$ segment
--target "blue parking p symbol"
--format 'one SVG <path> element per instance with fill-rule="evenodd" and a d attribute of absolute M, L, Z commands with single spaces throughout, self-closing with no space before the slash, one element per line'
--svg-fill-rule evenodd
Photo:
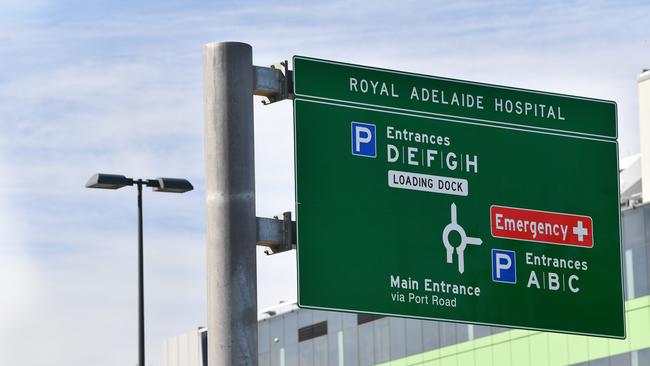
<path fill-rule="evenodd" d="M 515 252 L 513 251 L 497 249 L 492 249 L 492 281 L 497 282 L 516 284 L 516 259 Z"/>
<path fill-rule="evenodd" d="M 351 126 L 352 142 L 352 154 L 355 155 L 376 158 L 376 129 L 375 125 L 371 124 L 356 122 L 352 122 Z"/>

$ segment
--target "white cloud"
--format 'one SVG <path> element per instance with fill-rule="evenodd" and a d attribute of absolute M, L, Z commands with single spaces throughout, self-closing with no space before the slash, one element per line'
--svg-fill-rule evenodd
<path fill-rule="evenodd" d="M 23 222 L 24 218 L 16 215 L 15 202 L 5 189 L 13 184 L 12 178 L 14 173 L 3 157 L 3 149 L 0 147 L 0 174 L 3 178 L 0 184 L 0 291 L 3 295 L 0 301 L 0 342 L 3 346 L 3 352 L 0 352 L 0 364 L 9 364 L 19 358 L 12 357 L 20 354 L 10 354 L 17 344 L 23 344 L 24 340 L 19 340 L 20 336 L 25 336 L 25 321 L 33 316 L 32 310 L 37 303 L 39 289 L 37 284 L 38 272 L 36 264 L 25 243 L 27 230 Z"/>
<path fill-rule="evenodd" d="M 13 351 L 0 353 L 0 364 L 16 364 L 37 340 L 43 353 L 33 356 L 33 364 L 135 364 L 135 191 L 127 188 L 113 193 L 83 189 L 86 179 L 94 172 L 121 173 L 137 177 L 178 176 L 190 178 L 197 190 L 179 196 L 145 192 L 145 237 L 147 268 L 148 358 L 159 366 L 161 340 L 205 323 L 205 299 L 202 82 L 201 77 L 201 49 L 204 43 L 219 40 L 242 40 L 254 45 L 255 64 L 269 64 L 299 54 L 443 76 L 617 100 L 619 104 L 622 156 L 638 152 L 636 74 L 647 60 L 646 30 L 641 18 L 649 9 L 608 2 L 548 3 L 540 5 L 516 2 L 398 2 L 332 1 L 286 5 L 240 5 L 172 11 L 160 10 L 155 6 L 139 15 L 118 13 L 55 21 L 47 17 L 51 2 L 13 14 L 29 14 L 4 19 L 0 27 L 2 70 L 0 74 L 0 176 L 0 291 L 12 301 L 0 301 L 0 342 Z M 255 101 L 256 196 L 258 216 L 269 216 L 294 208 L 292 111 L 290 101 L 264 106 Z M 295 300 L 295 252 L 266 257 L 258 249 L 259 303 L 263 308 L 283 300 Z M 12 9 L 21 10 L 14 0 Z M 28 332 L 38 327 L 40 334 Z"/>

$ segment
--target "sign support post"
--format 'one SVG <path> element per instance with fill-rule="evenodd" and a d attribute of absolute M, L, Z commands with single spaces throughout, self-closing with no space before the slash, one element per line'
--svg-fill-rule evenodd
<path fill-rule="evenodd" d="M 236 42 L 209 43 L 204 46 L 203 59 L 205 151 L 206 168 L 205 172 L 208 310 L 208 365 L 258 365 L 257 336 L 256 237 L 254 159 L 253 83 L 252 46 Z"/>

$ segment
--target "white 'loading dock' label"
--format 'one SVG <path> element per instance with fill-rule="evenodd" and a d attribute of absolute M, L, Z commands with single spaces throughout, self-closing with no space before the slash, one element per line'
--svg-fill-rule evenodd
<path fill-rule="evenodd" d="M 453 178 L 407 172 L 388 170 L 388 183 L 389 187 L 413 190 L 462 196 L 468 196 L 468 180 Z"/>

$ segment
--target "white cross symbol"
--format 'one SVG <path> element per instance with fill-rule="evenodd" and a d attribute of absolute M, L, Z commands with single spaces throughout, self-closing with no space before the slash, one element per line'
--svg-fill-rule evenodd
<path fill-rule="evenodd" d="M 584 228 L 583 225 L 582 221 L 578 221 L 577 226 L 573 227 L 573 234 L 577 235 L 578 237 L 578 241 L 582 242 L 584 236 L 588 235 L 588 231 L 587 228 Z"/>

